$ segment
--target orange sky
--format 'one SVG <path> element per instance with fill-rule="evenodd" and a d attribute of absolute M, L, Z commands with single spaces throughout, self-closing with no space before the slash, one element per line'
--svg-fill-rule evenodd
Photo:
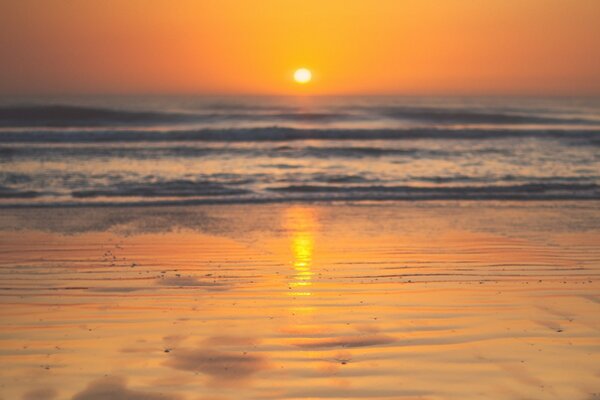
<path fill-rule="evenodd" d="M 0 2 L 0 94 L 137 93 L 377 94 L 600 94 L 600 0 L 197 0 L 14 0 Z M 305 66 L 313 71 L 315 81 L 305 86 L 296 85 L 291 78 L 294 68 Z"/>

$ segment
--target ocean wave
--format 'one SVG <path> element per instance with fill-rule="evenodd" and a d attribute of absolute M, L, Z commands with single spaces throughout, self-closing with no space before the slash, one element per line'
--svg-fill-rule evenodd
<path fill-rule="evenodd" d="M 139 197 L 143 198 L 170 197 L 225 196 L 243 195 L 250 193 L 246 189 L 234 188 L 213 182 L 207 181 L 177 180 L 152 183 L 120 183 L 99 188 L 72 191 L 71 196 L 75 198 L 118 197 Z"/>
<path fill-rule="evenodd" d="M 452 124 L 508 124 L 513 125 L 526 124 L 598 124 L 600 121 L 584 118 L 564 117 L 497 111 L 477 110 L 462 108 L 407 107 L 390 107 L 383 106 L 376 109 L 381 116 L 397 119 L 410 120 L 433 123 Z"/>
<path fill-rule="evenodd" d="M 60 205 L 220 204 L 261 202 L 431 200 L 599 200 L 598 147 L 600 143 L 600 116 L 592 106 L 572 107 L 568 103 L 504 101 L 500 102 L 424 101 L 393 99 L 331 100 L 240 100 L 217 102 L 213 99 L 152 102 L 104 101 L 107 106 L 67 105 L 0 106 L 0 202 L 2 206 Z"/>
<path fill-rule="evenodd" d="M 543 183 L 531 183 L 519 185 L 469 186 L 447 187 L 387 186 L 382 185 L 372 186 L 293 185 L 269 188 L 270 191 L 292 194 L 316 194 L 333 195 L 345 198 L 358 198 L 374 200 L 381 199 L 414 200 L 432 200 L 436 199 L 445 200 L 544 200 L 591 199 L 600 199 L 600 186 L 593 184 Z"/>
<path fill-rule="evenodd" d="M 231 146 L 209 147 L 185 146 L 157 146 L 153 147 L 123 146 L 54 145 L 52 146 L 8 146 L 0 147 L 0 163 L 30 158 L 39 160 L 60 159 L 65 157 L 74 158 L 116 158 L 139 159 L 180 158 L 223 157 L 233 156 L 250 157 L 285 157 L 294 159 L 301 158 L 362 158 L 373 157 L 451 158 L 463 156 L 463 150 L 450 150 L 430 149 L 425 147 L 391 148 L 372 146 L 294 146 L 266 147 L 235 147 Z M 479 154 L 483 155 L 498 154 L 506 156 L 508 149 L 489 148 L 470 149 L 470 154 L 475 155 Z"/>
<path fill-rule="evenodd" d="M 229 122 L 239 121 L 254 122 L 266 121 L 275 122 L 312 122 L 321 123 L 361 119 L 359 116 L 342 112 L 313 112 L 285 110 L 278 111 L 248 112 L 216 112 L 212 110 L 202 111 L 173 112 L 155 111 L 142 111 L 62 105 L 49 105 L 39 106 L 26 106 L 0 107 L 0 128 L 45 127 L 59 128 L 80 127 L 136 126 L 141 127 L 148 127 L 156 125 Z"/>
<path fill-rule="evenodd" d="M 0 186 L 0 199 L 30 199 L 42 196 L 44 194 L 38 191 L 30 190 L 21 190 L 4 186 Z"/>
<path fill-rule="evenodd" d="M 590 189 L 589 185 L 593 185 L 600 182 L 600 174 L 578 175 L 535 176 L 531 175 L 465 175 L 460 173 L 444 175 L 417 175 L 391 176 L 370 171 L 341 172 L 309 171 L 292 168 L 288 165 L 275 164 L 269 165 L 264 164 L 263 168 L 280 169 L 275 173 L 268 170 L 240 173 L 190 173 L 182 174 L 180 179 L 167 179 L 159 173 L 155 174 L 140 174 L 128 172 L 116 173 L 87 173 L 74 171 L 66 172 L 61 169 L 49 169 L 29 173 L 4 171 L 0 173 L 0 186 L 5 192 L 21 190 L 25 187 L 32 190 L 47 190 L 50 186 L 57 192 L 61 192 L 75 190 L 79 197 L 92 197 L 97 193 L 116 193 L 120 196 L 140 191 L 151 193 L 179 194 L 230 193 L 236 194 L 249 192 L 260 193 L 266 188 L 270 191 L 309 192 L 372 191 L 427 190 L 443 189 L 475 191 L 479 187 L 515 188 L 535 190 L 559 189 L 563 190 L 576 189 Z M 244 187 L 247 191 L 229 190 Z M 82 195 L 79 191 L 84 191 L 88 195 Z M 331 185 L 326 187 L 318 186 L 322 184 Z M 271 185 L 283 185 L 275 187 Z"/>
<path fill-rule="evenodd" d="M 454 108 L 381 105 L 368 107 L 338 106 L 324 106 L 320 108 L 298 108 L 274 105 L 268 106 L 247 104 L 242 106 L 224 105 L 217 107 L 208 105 L 204 108 L 172 111 L 111 108 L 54 104 L 50 105 L 24 105 L 0 107 L 0 128 L 46 127 L 53 128 L 127 126 L 148 127 L 175 124 L 207 124 L 227 122 L 247 123 L 260 122 L 275 124 L 288 122 L 297 123 L 332 123 L 354 121 L 392 120 L 433 125 L 446 125 L 450 124 L 465 125 L 523 125 L 527 124 L 548 125 L 599 125 L 600 120 L 581 116 L 561 116 L 530 112 L 510 112 L 506 110 L 467 108 Z"/>
<path fill-rule="evenodd" d="M 600 141 L 600 129 L 577 130 L 561 129 L 455 129 L 433 128 L 391 129 L 302 129 L 275 126 L 256 128 L 180 130 L 150 131 L 107 130 L 97 131 L 74 130 L 62 131 L 35 130 L 31 131 L 0 131 L 0 143 L 108 143 L 131 142 L 240 142 L 279 142 L 305 140 L 411 140 L 418 139 L 441 140 L 487 140 L 528 138 L 557 139 L 580 141 L 593 144 Z"/>
<path fill-rule="evenodd" d="M 103 126 L 117 124 L 150 124 L 165 123 L 190 120 L 186 115 L 169 113 L 138 111 L 130 111 L 76 106 L 56 105 L 45 105 L 43 106 L 17 106 L 0 108 L 0 127 L 59 127 L 82 126 Z"/>
<path fill-rule="evenodd" d="M 558 184 L 589 183 L 592 181 L 600 180 L 600 175 L 564 176 L 538 176 L 520 175 L 522 176 L 512 175 L 484 176 L 472 176 L 457 174 L 458 175 L 440 176 L 410 176 L 410 181 L 424 182 L 428 182 L 436 184 L 473 183 L 485 183 L 494 182 L 498 183 L 507 182 L 524 182 L 538 184 Z"/>
<path fill-rule="evenodd" d="M 40 192 L 33 192 L 29 195 L 21 193 L 0 190 L 0 197 L 6 200 L 0 203 L 0 208 L 17 207 L 143 206 L 245 204 L 309 202 L 330 202 L 345 201 L 349 202 L 378 201 L 545 201 L 600 200 L 600 186 L 593 184 L 530 184 L 503 186 L 422 187 L 414 186 L 393 186 L 373 185 L 367 186 L 293 185 L 268 188 L 266 192 L 259 193 L 239 188 L 233 188 L 216 184 L 199 184 L 195 182 L 164 182 L 160 184 L 148 184 L 118 185 L 102 189 L 78 190 L 72 192 L 70 198 L 39 201 Z M 5 201 L 11 199 L 19 200 L 15 203 Z"/>

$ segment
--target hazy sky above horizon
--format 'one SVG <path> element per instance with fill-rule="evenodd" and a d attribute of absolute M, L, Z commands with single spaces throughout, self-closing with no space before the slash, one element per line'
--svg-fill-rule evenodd
<path fill-rule="evenodd" d="M 600 0 L 360 0 L 221 0 L 217 1 L 185 0 L 93 0 L 79 1 L 57 0 L 0 0 L 0 94 L 190 93 L 317 94 L 545 94 L 600 95 Z M 292 81 L 293 70 L 300 67 L 311 68 L 315 79 L 309 85 L 299 86 Z"/>

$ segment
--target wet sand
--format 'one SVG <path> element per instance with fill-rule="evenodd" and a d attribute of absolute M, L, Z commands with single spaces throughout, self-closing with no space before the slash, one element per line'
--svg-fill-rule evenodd
<path fill-rule="evenodd" d="M 275 399 L 600 399 L 600 203 L 590 202 L 533 203 L 455 202 L 315 205 L 311 204 L 140 208 L 0 209 L 0 365 L 0 399 L 142 400 Z"/>

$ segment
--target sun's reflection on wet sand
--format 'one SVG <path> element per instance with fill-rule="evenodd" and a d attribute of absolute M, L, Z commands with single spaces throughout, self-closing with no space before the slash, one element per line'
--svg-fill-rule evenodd
<path fill-rule="evenodd" d="M 503 208 L 481 204 L 458 207 L 404 204 L 390 206 L 354 205 L 277 205 L 157 210 L 64 210 L 76 225 L 56 222 L 55 232 L 33 230 L 46 222 L 47 215 L 4 210 L 0 214 L 0 279 L 2 283 L 0 317 L 3 324 L 0 359 L 8 367 L 0 379 L 2 399 L 63 399 L 86 400 L 105 398 L 173 400 L 218 399 L 436 398 L 491 399 L 518 398 L 577 398 L 595 383 L 598 358 L 589 345 L 598 341 L 598 231 L 575 223 L 587 219 L 597 224 L 596 208 L 573 209 L 564 204 L 555 219 L 548 219 L 548 210 L 530 205 Z M 192 229 L 154 231 L 158 220 L 205 223 L 199 215 L 219 215 L 218 221 Z M 15 235 L 9 218 L 32 229 Z M 127 221 L 126 230 L 112 231 L 106 226 Z M 516 219 L 536 230 L 514 230 Z M 548 228 L 547 241 L 539 241 L 541 227 Z M 563 381 L 564 367 L 567 363 L 572 371 Z M 442 375 L 439 386 L 430 384 Z M 495 222 L 493 234 L 487 218 Z M 99 228 L 90 230 L 90 220 Z M 464 384 L 465 376 L 475 378 Z"/>
<path fill-rule="evenodd" d="M 292 265 L 294 272 L 288 286 L 293 290 L 288 294 L 294 296 L 311 296 L 312 278 L 314 274 L 312 266 L 314 247 L 314 237 L 318 227 L 317 220 L 314 209 L 300 206 L 293 206 L 284 210 L 283 217 L 283 223 L 284 227 L 289 233 L 291 241 L 291 247 Z"/>

